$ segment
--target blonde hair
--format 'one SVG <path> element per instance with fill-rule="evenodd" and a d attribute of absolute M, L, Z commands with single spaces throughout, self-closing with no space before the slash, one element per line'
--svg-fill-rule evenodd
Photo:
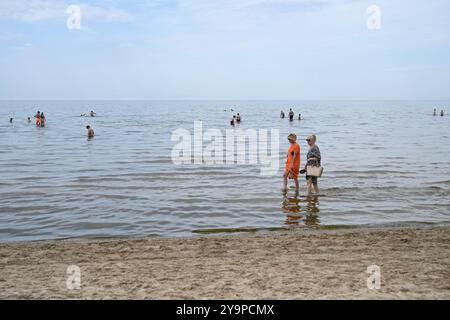
<path fill-rule="evenodd" d="M 297 140 L 297 137 L 295 133 L 289 133 L 288 138 L 289 139 Z"/>
<path fill-rule="evenodd" d="M 312 134 L 313 135 L 308 136 L 308 139 L 312 139 L 315 143 L 317 139 L 316 140 L 316 135 Z"/>

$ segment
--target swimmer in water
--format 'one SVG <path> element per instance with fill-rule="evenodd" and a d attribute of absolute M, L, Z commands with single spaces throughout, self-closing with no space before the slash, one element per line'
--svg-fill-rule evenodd
<path fill-rule="evenodd" d="M 433 113 L 433 116 L 436 116 L 437 115 L 437 111 L 435 107 Z"/>
<path fill-rule="evenodd" d="M 95 134 L 93 128 L 92 128 L 88 125 L 87 127 L 86 125 L 86 129 L 88 130 L 87 136 L 88 134 L 88 138 L 93 138 Z"/>
<path fill-rule="evenodd" d="M 96 113 L 95 112 L 91 110 L 90 115 L 91 117 L 95 117 L 96 115 Z"/>
<path fill-rule="evenodd" d="M 302 119 L 301 114 L 299 114 L 298 119 L 299 120 L 303 120 L 303 117 Z"/>
<path fill-rule="evenodd" d="M 280 117 L 281 119 L 285 118 L 285 115 L 283 111 L 280 112 Z"/>
<path fill-rule="evenodd" d="M 28 124 L 29 123 L 31 123 L 31 118 L 29 116 L 27 119 Z"/>
<path fill-rule="evenodd" d="M 290 108 L 289 115 L 290 122 L 291 121 L 293 121 L 294 117 L 294 113 L 292 109 L 293 108 Z"/>
<path fill-rule="evenodd" d="M 440 115 L 442 118 L 444 116 L 444 112 L 445 111 L 441 110 Z"/>
<path fill-rule="evenodd" d="M 9 122 L 12 123 L 13 122 L 13 118 L 10 118 Z"/>
<path fill-rule="evenodd" d="M 40 125 L 41 127 L 45 127 L 45 123 L 46 119 L 44 114 L 42 111 L 41 116 L 41 121 Z"/>
<path fill-rule="evenodd" d="M 238 112 L 236 118 L 237 123 L 240 123 L 241 119 L 240 115 Z"/>
<path fill-rule="evenodd" d="M 300 165 L 300 146 L 296 143 L 297 138 L 296 134 L 291 133 L 287 136 L 290 143 L 290 146 L 288 150 L 286 163 L 285 170 L 283 177 L 283 191 L 286 192 L 287 190 L 288 178 L 293 179 L 295 184 L 295 191 L 298 192 L 299 188 L 298 178 Z"/>
<path fill-rule="evenodd" d="M 231 127 L 232 126 L 235 126 L 236 122 L 236 117 L 234 114 L 233 117 L 230 122 Z"/>
<path fill-rule="evenodd" d="M 36 126 L 40 127 L 41 125 L 41 112 L 39 111 L 37 111 L 36 115 L 34 117 L 36 120 Z"/>

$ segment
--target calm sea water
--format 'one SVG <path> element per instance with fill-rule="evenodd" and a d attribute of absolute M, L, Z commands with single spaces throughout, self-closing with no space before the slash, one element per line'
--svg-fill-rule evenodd
<path fill-rule="evenodd" d="M 228 228 L 293 228 L 318 225 L 347 225 L 422 222 L 450 222 L 450 101 L 361 102 L 275 101 L 1 101 L 0 108 L 3 118 L 0 123 L 0 241 L 51 239 L 65 237 L 85 237 L 139 235 L 194 235 L 197 230 Z M 303 162 L 308 148 L 304 139 L 310 132 L 317 135 L 326 173 L 320 180 L 322 194 L 318 197 L 306 197 L 304 185 L 298 197 L 291 189 L 285 197 L 281 192 L 281 169 L 276 176 L 261 176 L 259 165 L 175 166 L 171 160 L 171 133 L 178 128 L 192 130 L 194 121 L 202 120 L 204 128 L 229 129 L 230 107 L 243 115 L 242 129 L 276 128 L 280 130 L 280 168 L 282 168 L 288 146 L 286 135 L 292 131 L 299 135 Z M 48 126 L 39 129 L 25 120 L 38 110 L 45 111 Z M 305 117 L 303 121 L 279 119 L 280 109 L 287 111 L 291 105 Z M 88 141 L 85 127 L 88 123 L 95 129 L 96 137 Z M 432 117 L 434 107 L 446 109 L 449 115 Z M 99 115 L 95 118 L 79 116 L 93 109 Z M 8 123 L 10 116 L 14 118 L 13 124 Z"/>

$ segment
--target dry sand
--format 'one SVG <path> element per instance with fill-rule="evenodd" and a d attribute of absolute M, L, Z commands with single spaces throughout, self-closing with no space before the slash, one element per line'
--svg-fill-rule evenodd
<path fill-rule="evenodd" d="M 374 299 L 397 298 L 416 299 L 429 298 L 450 299 L 450 226 L 426 227 L 349 229 L 329 231 L 293 231 L 184 238 L 164 238 L 89 240 L 69 240 L 0 244 L 0 298 L 81 299 L 247 299 L 270 298 L 280 299 L 327 298 Z M 78 265 L 81 269 L 81 289 L 68 291 L 66 284 L 68 265 Z M 381 288 L 376 290 L 367 289 L 367 266 L 375 264 L 381 268 Z"/>

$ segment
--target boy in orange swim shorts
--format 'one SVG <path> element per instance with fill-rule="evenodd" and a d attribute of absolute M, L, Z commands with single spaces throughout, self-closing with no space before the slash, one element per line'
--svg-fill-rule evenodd
<path fill-rule="evenodd" d="M 287 158 L 285 170 L 283 177 L 284 186 L 282 191 L 287 191 L 288 178 L 294 179 L 296 193 L 299 189 L 298 179 L 300 164 L 300 146 L 296 143 L 297 137 L 293 132 L 288 135 L 288 139 L 291 144 L 287 154 Z"/>

